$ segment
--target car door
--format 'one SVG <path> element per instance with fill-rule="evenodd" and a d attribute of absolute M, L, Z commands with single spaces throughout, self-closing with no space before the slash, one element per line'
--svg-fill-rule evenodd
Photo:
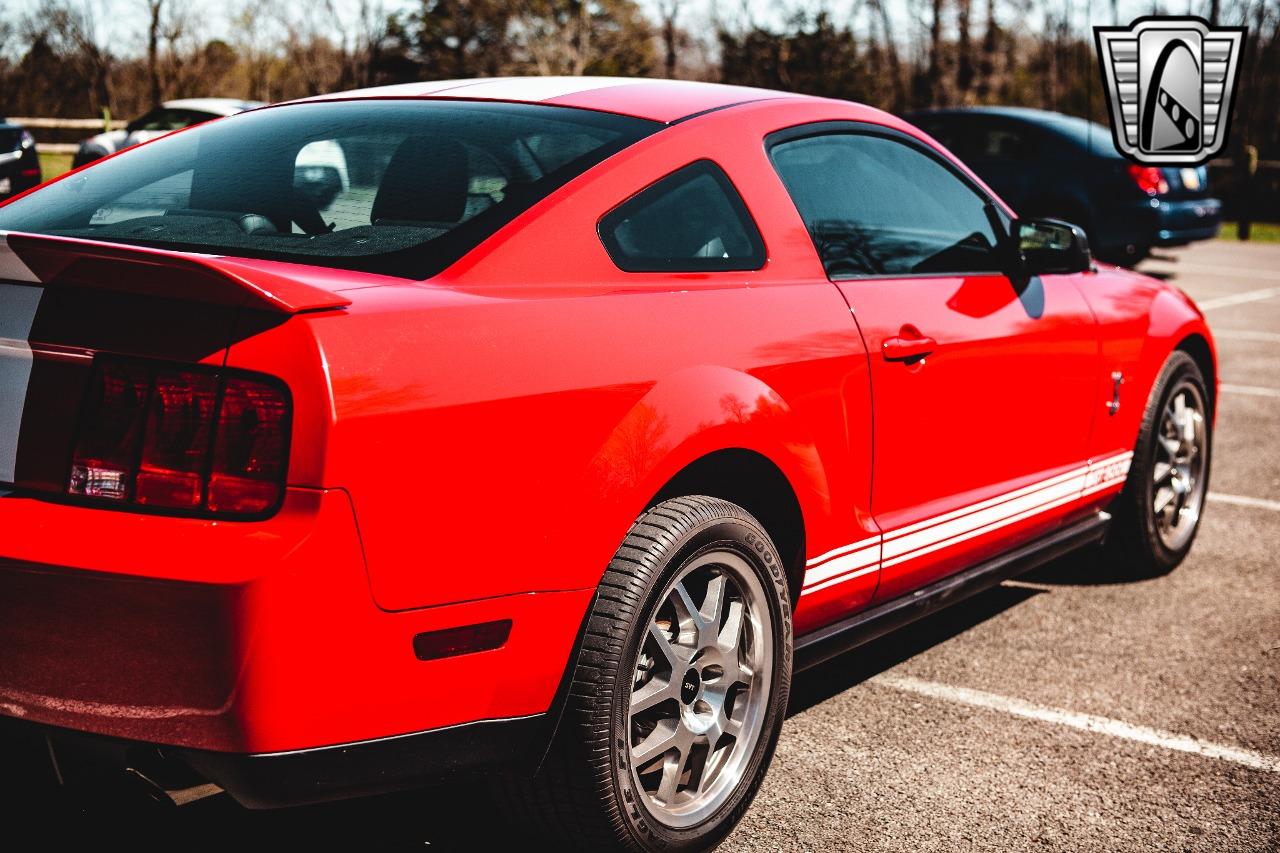
<path fill-rule="evenodd" d="M 881 580 L 876 599 L 891 598 L 985 558 L 1058 523 L 1084 485 L 1088 438 L 1095 411 L 1097 356 L 1093 316 L 1070 276 L 1047 276 L 1014 282 L 1000 267 L 1008 219 L 950 160 L 911 136 L 874 126 L 840 123 L 793 129 L 769 138 L 769 155 L 809 230 L 829 276 L 845 297 L 868 347 L 873 400 L 872 513 L 883 534 Z"/>

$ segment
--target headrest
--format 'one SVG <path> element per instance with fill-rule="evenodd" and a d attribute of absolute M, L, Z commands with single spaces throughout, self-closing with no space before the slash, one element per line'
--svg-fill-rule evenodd
<path fill-rule="evenodd" d="M 438 135 L 410 136 L 398 146 L 387 167 L 371 210 L 371 220 L 375 225 L 380 221 L 452 223 L 461 219 L 466 209 L 469 180 L 468 158 L 464 145 L 454 140 Z"/>

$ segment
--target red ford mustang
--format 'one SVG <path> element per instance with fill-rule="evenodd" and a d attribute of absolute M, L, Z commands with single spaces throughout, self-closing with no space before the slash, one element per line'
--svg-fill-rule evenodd
<path fill-rule="evenodd" d="M 1073 548 L 1106 543 L 1116 573 L 1167 572 L 1189 551 L 1206 494 L 1217 378 L 1212 340 L 1198 309 L 1173 286 L 1092 262 L 1080 231 L 1062 222 L 1021 220 L 961 164 L 909 124 L 862 105 L 751 89 L 655 80 L 547 78 L 414 84 L 263 108 L 171 135 L 87 167 L 0 207 L 0 712 L 13 756 L 36 737 L 44 765 L 109 756 L 165 789 L 180 767 L 254 807 L 317 800 L 468 774 L 510 774 L 509 792 L 540 827 L 593 849 L 692 850 L 711 846 L 731 829 L 760 785 L 781 728 L 792 673 Z"/>

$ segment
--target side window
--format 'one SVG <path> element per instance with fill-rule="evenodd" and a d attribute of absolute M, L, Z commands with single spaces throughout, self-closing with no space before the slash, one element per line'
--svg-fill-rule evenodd
<path fill-rule="evenodd" d="M 673 271 L 697 272 L 760 269 L 765 262 L 765 250 L 762 239 L 743 202 L 727 176 L 716 164 L 703 160 L 683 168 L 653 184 L 606 215 L 599 224 L 599 234 L 612 260 L 621 270 L 633 272 Z"/>
<path fill-rule="evenodd" d="M 935 119 L 914 122 L 954 155 L 967 162 L 971 158 L 975 143 L 975 131 L 968 122 L 956 121 L 949 119 Z"/>
<path fill-rule="evenodd" d="M 828 275 L 843 278 L 880 275 L 945 274 L 999 271 L 997 239 L 983 199 L 948 168 L 916 147 L 878 135 L 846 133 L 821 135 L 780 142 L 771 148 L 770 157 L 807 227 Z"/>
<path fill-rule="evenodd" d="M 972 156 L 977 159 L 1009 161 L 1029 159 L 1035 155 L 1035 140 L 1029 131 L 1013 125 L 992 125 L 983 129 L 979 135 L 979 146 Z"/>

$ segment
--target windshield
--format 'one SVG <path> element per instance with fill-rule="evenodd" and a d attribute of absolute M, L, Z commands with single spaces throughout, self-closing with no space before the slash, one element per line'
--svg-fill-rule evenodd
<path fill-rule="evenodd" d="M 238 256 L 285 260 L 420 279 L 435 275 L 538 200 L 603 159 L 660 127 L 655 122 L 563 107 L 406 99 L 306 103 L 249 112 L 169 136 L 101 163 L 0 208 L 0 229 Z"/>

